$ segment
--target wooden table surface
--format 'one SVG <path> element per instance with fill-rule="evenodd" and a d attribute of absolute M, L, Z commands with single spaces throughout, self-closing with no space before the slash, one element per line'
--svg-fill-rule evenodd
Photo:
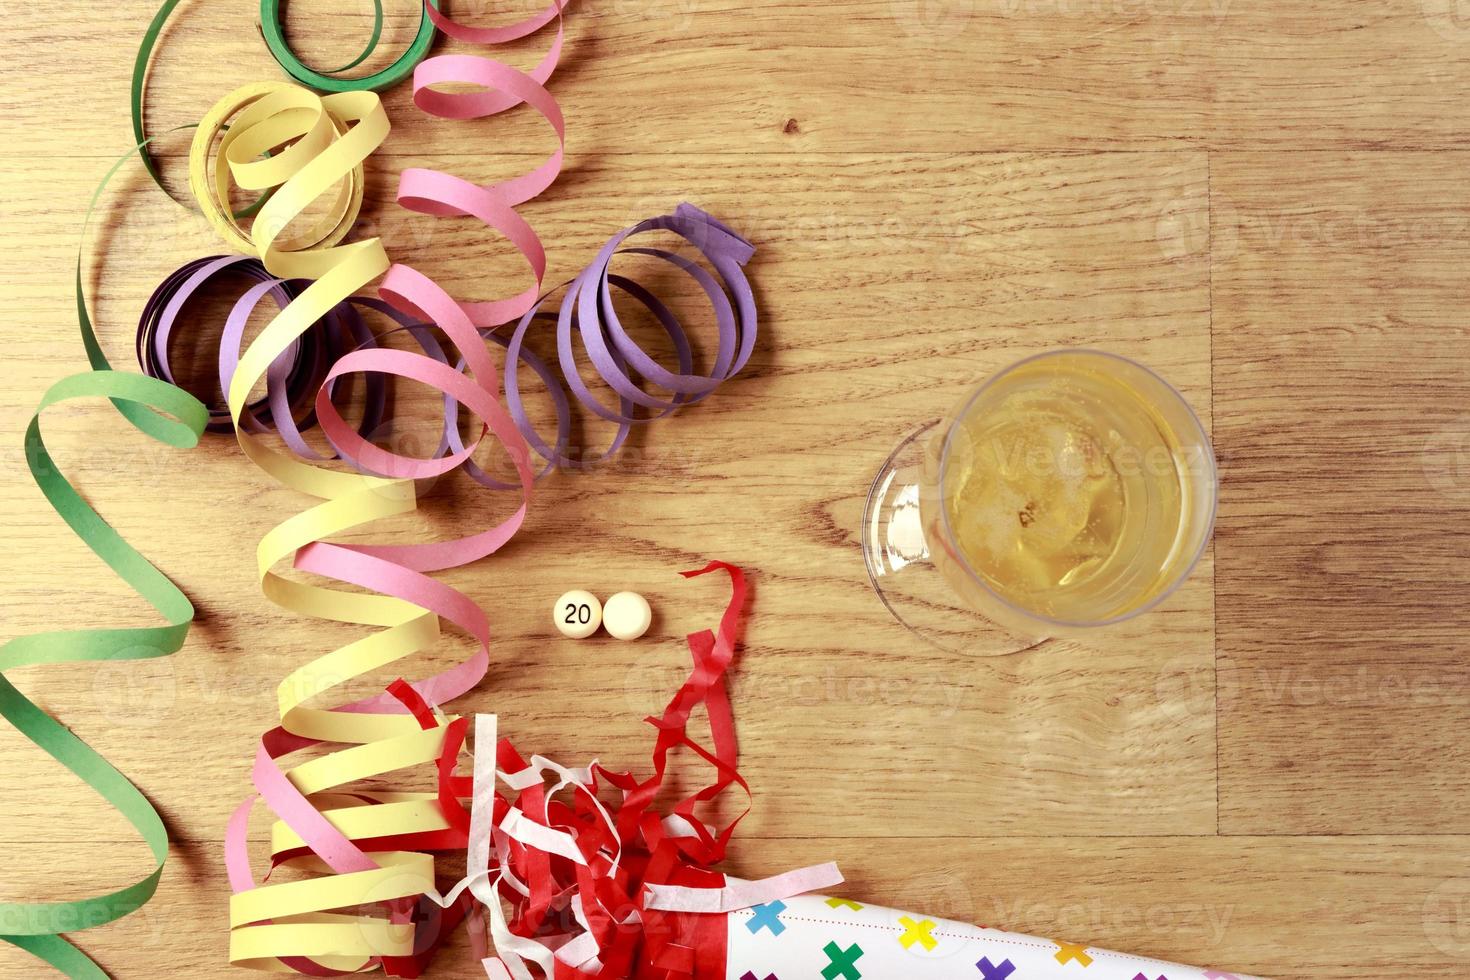
<path fill-rule="evenodd" d="M 749 568 L 757 587 L 734 689 L 745 773 L 757 794 L 730 867 L 751 876 L 836 859 L 858 898 L 1171 959 L 1291 979 L 1463 977 L 1470 973 L 1470 603 L 1470 271 L 1470 20 L 1455 0 L 580 0 L 569 19 L 566 63 L 551 84 L 570 121 L 567 173 L 525 212 L 550 246 L 550 283 L 568 277 L 614 229 L 691 199 L 753 237 L 764 333 L 748 372 L 697 409 L 651 428 L 613 473 L 548 479 L 525 533 L 506 553 L 445 577 L 486 605 L 496 627 L 491 677 L 455 707 L 494 713 L 520 746 L 564 760 L 646 768 L 651 731 L 639 721 L 676 685 L 686 659 L 678 638 L 718 614 L 723 586 L 672 575 L 716 556 Z M 939 654 L 904 633 L 869 590 L 856 531 L 866 484 L 895 442 L 991 372 L 1023 355 L 1081 343 L 1142 359 L 1177 384 L 1212 427 L 1224 483 L 1213 553 L 1168 605 L 1121 632 L 993 660 Z M 290 619 L 255 590 L 253 541 L 303 503 L 250 468 L 227 437 L 183 453 L 148 444 L 101 405 L 59 409 L 45 424 L 58 461 L 89 499 L 192 595 L 203 615 L 185 650 L 164 662 L 15 670 L 15 682 L 138 781 L 163 812 L 175 840 L 159 897 L 141 913 L 79 938 L 118 978 L 230 976 L 219 840 L 284 673 L 352 636 L 346 629 Z M 128 144 L 128 70 L 154 0 L 92 5 L 6 4 L 0 243 L 5 308 L 0 517 L 6 532 L 5 636 L 51 628 L 151 623 L 142 605 L 67 532 L 28 479 L 20 436 L 43 388 L 83 366 L 69 282 L 89 192 Z M 527 281 L 508 245 L 476 223 L 411 216 L 391 202 L 396 170 L 426 163 L 487 183 L 523 171 L 553 146 L 542 120 L 525 111 L 469 124 L 428 120 L 400 87 L 385 96 L 396 130 L 370 165 L 369 221 L 389 245 L 466 298 L 511 294 Z M 151 866 L 129 827 L 14 731 L 0 728 L 0 900 L 78 897 L 134 881 Z M 126 366 L 141 301 L 183 261 L 222 250 L 199 218 L 164 199 L 134 165 L 108 191 L 86 271 L 105 345 Z M 189 123 L 234 85 L 276 77 L 248 0 L 187 0 L 165 34 L 148 93 L 153 130 Z M 564 641 L 549 634 L 548 603 L 566 588 L 645 591 L 660 617 L 644 642 Z M 293 0 L 288 25 L 303 55 L 322 64 L 351 58 L 369 27 L 365 0 Z M 440 535 L 487 526 L 507 500 L 457 485 L 442 487 L 416 525 Z M 416 18 L 407 0 L 390 0 L 385 49 L 405 43 Z M 508 11 L 481 0 L 451 6 L 468 21 L 505 22 Z M 0 945 L 0 977 L 35 977 L 32 960 Z M 431 976 L 472 975 L 463 937 Z M 168 178 L 180 182 L 185 135 L 161 140 Z M 544 36 L 504 52 L 526 66 L 544 50 Z M 467 652 L 456 638 L 428 658 L 444 665 Z"/>

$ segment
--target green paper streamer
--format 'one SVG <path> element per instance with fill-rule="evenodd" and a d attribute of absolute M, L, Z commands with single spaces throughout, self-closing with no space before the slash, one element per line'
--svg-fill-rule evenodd
<path fill-rule="evenodd" d="M 339 74 L 350 70 L 365 61 L 374 51 L 381 38 L 384 17 L 381 0 L 373 0 L 374 8 L 374 24 L 368 41 L 362 52 L 355 58 L 339 68 L 324 70 L 324 74 Z"/>
<path fill-rule="evenodd" d="M 145 135 L 144 106 L 147 73 L 151 58 L 165 23 L 182 0 L 164 0 L 145 32 L 135 58 L 130 90 L 130 114 L 136 150 L 152 180 L 163 193 L 182 206 L 188 206 L 172 194 L 163 181 L 155 159 L 149 147 L 153 138 Z M 373 34 L 367 47 L 359 57 L 340 70 L 346 70 L 364 60 L 375 48 L 381 33 L 382 19 L 381 0 L 375 0 L 375 24 Z M 250 217 L 269 200 L 270 192 L 266 192 L 254 202 L 242 210 L 233 213 L 236 218 Z M 177 127 L 169 132 L 195 127 L 187 125 Z"/>
<path fill-rule="evenodd" d="M 87 307 L 82 282 L 83 251 L 79 245 L 75 280 L 79 327 L 92 370 L 60 379 L 46 392 L 31 419 L 23 444 L 32 478 L 61 517 L 88 547 L 149 603 L 165 619 L 165 626 L 47 632 L 14 638 L 0 647 L 0 716 L 80 778 L 123 815 L 140 834 L 154 856 L 155 870 L 148 876 L 114 892 L 69 902 L 0 902 L 0 939 L 28 951 L 75 980 L 96 980 L 108 975 L 89 957 L 60 935 L 117 920 L 142 907 L 155 893 L 167 858 L 168 834 L 156 810 L 131 781 L 52 716 L 33 704 L 3 674 L 14 667 L 43 664 L 135 660 L 166 656 L 181 649 L 194 617 L 193 605 L 177 586 L 137 551 L 90 506 L 61 473 L 42 438 L 39 417 L 49 407 L 77 399 L 106 398 L 138 429 L 159 442 L 183 449 L 196 445 L 209 420 L 207 407 L 180 388 L 146 376 L 113 371 L 97 339 Z M 92 195 L 82 236 L 103 189 L 125 161 L 144 147 L 140 143 L 113 165 Z"/>
<path fill-rule="evenodd" d="M 145 132 L 143 109 L 146 76 L 152 53 L 165 23 L 181 0 L 165 0 L 145 32 L 135 59 L 130 90 L 131 117 L 134 137 L 138 152 L 149 174 L 164 193 L 170 194 L 163 184 L 155 161 L 148 147 L 151 141 Z"/>
<path fill-rule="evenodd" d="M 382 17 L 381 0 L 375 0 L 375 26 L 368 46 L 358 58 L 341 68 L 324 71 L 315 70 L 303 63 L 292 50 L 285 39 L 282 14 L 286 0 L 260 0 L 260 28 L 268 49 L 283 69 L 297 81 L 320 91 L 333 93 L 368 90 L 377 91 L 391 87 L 409 75 L 427 54 L 434 40 L 436 29 L 426 10 L 422 12 L 418 32 L 408 48 L 396 61 L 376 73 L 358 78 L 342 78 L 334 76 L 361 63 L 373 52 L 381 36 Z M 440 0 L 426 0 L 438 10 Z"/>

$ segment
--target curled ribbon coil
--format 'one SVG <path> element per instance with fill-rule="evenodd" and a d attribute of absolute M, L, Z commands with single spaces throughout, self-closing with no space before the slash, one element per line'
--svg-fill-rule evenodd
<path fill-rule="evenodd" d="M 665 417 L 684 406 L 699 401 L 742 370 L 753 352 L 758 330 L 754 292 L 743 268 L 756 251 L 749 241 L 701 209 L 684 202 L 671 214 L 646 219 L 614 235 L 568 287 L 555 319 L 558 359 L 564 385 L 589 412 L 617 425 L 616 436 L 601 454 L 568 451 L 568 402 L 559 390 L 551 389 L 559 421 L 557 442 L 549 443 L 534 430 L 525 411 L 516 374 L 517 361 L 526 357 L 525 340 L 537 322 L 551 319 L 539 301 L 521 317 L 508 342 L 504 381 L 507 405 L 526 439 L 550 465 L 574 468 L 608 459 L 621 448 L 634 425 Z M 619 254 L 647 255 L 674 266 L 695 281 L 710 303 L 719 337 L 710 372 L 702 375 L 694 371 L 693 345 L 681 321 L 653 291 L 631 278 L 611 272 L 612 261 Z M 628 334 L 616 310 L 613 288 L 637 302 L 655 317 L 676 351 L 678 371 L 665 369 Z M 656 231 L 670 231 L 695 248 L 715 270 L 713 275 L 691 258 L 661 248 L 627 245 L 629 238 Z M 619 396 L 616 409 L 605 406 L 585 384 L 577 367 L 577 339 L 598 376 Z M 672 393 L 663 397 L 647 392 L 644 381 Z"/>
<path fill-rule="evenodd" d="M 536 302 L 546 273 L 546 251 L 537 233 L 514 208 L 540 195 L 555 181 L 563 166 L 566 128 L 560 108 L 545 86 L 557 67 L 564 44 L 563 0 L 557 0 L 524 20 L 503 27 L 479 28 L 458 23 L 440 11 L 438 0 L 425 0 L 419 33 L 408 51 L 389 67 L 363 78 L 345 78 L 309 69 L 289 47 L 281 25 L 282 0 L 261 0 L 261 27 L 269 50 L 285 71 L 298 80 L 326 92 L 359 92 L 390 87 L 413 69 L 413 101 L 423 111 L 442 118 L 467 120 L 492 116 L 525 103 L 544 116 L 559 142 L 552 154 L 532 171 L 499 183 L 482 186 L 441 171 L 412 167 L 401 173 L 397 199 L 405 208 L 433 216 L 472 216 L 504 235 L 526 260 L 535 281 L 517 295 L 498 300 L 462 304 L 462 310 L 477 327 L 493 327 L 515 320 Z M 480 45 L 498 45 L 530 36 L 556 19 L 558 26 L 555 39 L 541 61 L 528 73 L 484 56 L 440 55 L 424 60 L 436 28 L 452 38 Z M 397 308 L 423 320 L 437 319 L 429 310 L 441 298 L 442 290 L 424 274 L 404 264 L 395 264 L 382 282 L 379 293 Z M 471 91 L 445 91 L 434 86 L 471 86 Z M 366 57 L 379 38 L 376 29 L 367 50 L 355 63 Z"/>
<path fill-rule="evenodd" d="M 536 303 L 546 271 L 546 251 L 538 235 L 514 208 L 540 195 L 555 181 L 562 168 L 565 149 L 565 124 L 559 105 L 544 86 L 559 62 L 564 40 L 563 0 L 554 0 L 548 8 L 518 23 L 500 28 L 473 28 L 458 24 L 429 4 L 424 12 L 437 27 L 451 37 L 479 44 L 498 44 L 529 36 L 555 19 L 558 25 L 555 39 L 540 63 L 528 73 L 483 56 L 439 55 L 420 63 L 413 72 L 414 104 L 427 113 L 446 119 L 473 119 L 491 116 L 525 103 L 544 116 L 557 137 L 557 147 L 547 159 L 531 171 L 501 183 L 482 186 L 444 172 L 425 168 L 408 168 L 401 173 L 397 194 L 398 203 L 411 210 L 434 216 L 472 216 L 504 235 L 527 261 L 535 281 L 517 295 L 499 300 L 461 304 L 462 312 L 478 327 L 492 327 L 515 320 Z M 380 286 L 380 295 L 401 310 L 423 319 L 438 319 L 431 308 L 443 291 L 422 273 L 400 262 L 391 268 Z M 434 86 L 472 86 L 470 91 L 447 92 Z"/>
<path fill-rule="evenodd" d="M 687 202 L 670 214 L 645 219 L 615 234 L 567 287 L 556 314 L 545 310 L 548 300 L 540 300 L 508 331 L 478 330 L 481 338 L 505 348 L 503 399 L 522 436 L 545 461 L 541 476 L 554 467 L 584 468 L 614 456 L 623 446 L 633 426 L 664 417 L 703 398 L 744 369 L 755 347 L 758 328 L 754 292 L 744 268 L 756 249 L 742 235 Z M 298 411 L 325 377 L 316 367 L 355 349 L 376 347 L 383 340 L 366 327 L 353 307 L 364 307 L 389 316 L 433 359 L 448 365 L 448 355 L 419 321 L 379 300 L 354 296 L 333 310 L 272 366 L 267 376 L 268 393 L 244 418 L 257 431 L 279 424 L 281 437 L 303 458 L 321 459 L 300 437 L 296 414 L 309 424 L 315 412 Z M 245 322 L 265 297 L 290 298 L 303 284 L 272 278 L 257 261 L 244 258 L 215 258 L 193 261 L 167 277 L 145 307 L 138 338 L 140 362 L 149 375 L 174 380 L 168 365 L 168 344 L 185 300 L 224 273 L 236 270 L 260 281 L 241 295 L 224 326 L 220 355 L 221 378 L 232 375 Z M 611 270 L 618 255 L 645 255 L 674 266 L 693 280 L 709 302 L 718 337 L 709 371 L 695 373 L 692 334 L 653 288 Z M 629 297 L 654 316 L 670 341 L 678 363 L 674 371 L 662 366 L 634 340 L 618 314 L 615 296 Z M 445 390 L 445 418 L 435 460 L 454 454 L 470 477 L 490 488 L 516 488 L 484 471 L 473 459 L 465 459 L 456 398 Z M 570 446 L 572 400 L 618 427 L 609 445 L 598 453 Z M 531 369 L 548 393 L 557 419 L 554 439 L 538 433 L 527 412 L 517 368 L 523 364 Z M 637 235 L 671 231 L 702 256 L 713 273 L 692 258 L 667 249 L 629 244 Z M 384 393 L 370 374 L 357 432 L 364 436 L 383 419 Z M 582 379 L 577 364 L 583 357 L 618 398 L 616 408 L 603 405 Z M 555 363 L 544 363 L 526 344 L 537 327 L 555 329 L 557 354 Z M 445 318 L 463 317 L 462 310 L 445 301 L 442 290 L 434 309 Z M 649 393 L 649 384 L 666 390 L 667 396 Z M 467 362 L 461 356 L 454 369 L 463 372 Z"/>
<path fill-rule="evenodd" d="M 155 416 L 153 436 L 180 449 L 195 446 L 208 418 L 204 408 L 187 393 L 151 378 L 101 369 L 65 378 L 51 386 L 43 397 L 25 435 L 25 451 L 32 477 L 55 509 L 87 546 L 145 599 L 167 622 L 162 626 L 51 632 L 15 638 L 0 648 L 0 716 L 94 789 L 126 817 L 147 843 L 156 864 L 153 872 L 137 882 L 108 894 L 69 902 L 0 902 L 0 938 L 34 954 L 72 977 L 95 978 L 107 975 L 59 934 L 116 920 L 138 909 L 152 897 L 161 877 L 168 848 L 167 831 L 152 804 L 125 776 L 54 718 L 31 702 L 4 675 L 4 670 L 37 664 L 139 660 L 165 656 L 180 650 L 195 615 L 189 599 L 99 516 L 58 470 L 40 434 L 40 415 L 47 408 L 77 399 L 106 398 L 131 410 L 163 413 Z"/>
<path fill-rule="evenodd" d="M 87 784 L 128 820 L 146 842 L 156 866 L 141 880 L 106 894 L 65 902 L 0 902 L 0 939 L 27 951 L 69 976 L 81 980 L 107 980 L 101 968 L 60 934 L 113 922 L 137 910 L 151 899 L 161 878 L 168 850 L 167 830 L 151 802 L 125 776 L 57 720 L 29 700 L 3 674 L 12 668 L 40 664 L 142 660 L 170 655 L 182 647 L 195 615 L 193 605 L 178 587 L 122 538 L 85 500 L 59 470 L 41 435 L 40 416 L 47 408 L 82 399 L 105 398 L 142 434 L 178 449 L 195 446 L 209 419 L 206 407 L 185 392 L 158 379 L 113 371 L 95 334 L 82 283 L 82 256 L 79 248 L 75 284 L 80 333 L 93 370 L 62 379 L 47 389 L 23 437 L 25 454 L 32 477 L 56 512 L 87 546 L 158 612 L 165 622 L 160 626 L 46 632 L 15 638 L 0 647 L 0 716 Z M 103 187 L 135 151 L 135 146 L 110 169 L 94 194 L 87 213 L 88 222 Z"/>
<path fill-rule="evenodd" d="M 363 347 L 377 346 L 379 338 L 360 315 L 361 308 L 377 312 L 396 322 L 431 357 L 446 364 L 449 359 L 430 330 L 378 299 L 353 296 L 340 303 L 283 352 L 266 373 L 267 395 L 249 404 L 241 420 L 254 433 L 274 429 L 299 457 L 318 460 L 329 458 L 306 445 L 301 431 L 315 424 L 314 397 L 325 381 L 327 369 L 348 352 Z M 237 275 L 254 283 L 238 293 L 221 333 L 218 360 L 221 400 L 239 362 L 246 325 L 257 308 L 269 297 L 283 310 L 308 284 L 272 276 L 258 259 L 246 256 L 213 256 L 191 261 L 173 272 L 156 288 L 142 310 L 136 341 L 139 365 L 147 375 L 178 384 L 171 363 L 171 343 L 180 334 L 185 304 L 201 293 L 223 291 L 226 276 Z M 364 389 L 358 431 L 365 435 L 376 431 L 386 418 L 387 388 L 381 375 L 369 374 Z M 222 402 L 211 406 L 211 431 L 234 431 L 228 409 Z M 327 383 L 335 398 L 337 386 Z"/>
<path fill-rule="evenodd" d="M 145 374 L 178 385 L 169 360 L 169 342 L 183 305 L 203 285 L 226 273 L 235 273 L 263 285 L 263 289 L 251 288 L 246 295 L 270 295 L 282 309 L 301 293 L 298 284 L 271 276 L 257 259 L 241 256 L 216 256 L 192 261 L 168 276 L 155 290 L 143 308 L 137 339 L 138 361 Z M 274 363 L 268 375 L 269 397 L 250 404 L 245 417 L 260 429 L 269 428 L 274 419 L 279 419 L 283 434 L 294 429 L 294 416 L 320 383 L 321 331 L 312 331 L 288 350 L 288 356 Z M 210 431 L 233 431 L 228 411 L 222 404 L 210 408 Z M 233 316 L 225 328 L 226 340 L 221 349 L 238 346 L 245 324 Z M 227 343 L 233 335 L 236 344 Z"/>
<path fill-rule="evenodd" d="M 577 468 L 605 460 L 618 452 L 635 424 L 664 416 L 701 398 L 746 366 L 757 336 L 754 296 L 742 268 L 755 251 L 748 241 L 704 212 L 685 204 L 673 214 L 648 219 L 616 235 L 570 286 L 556 319 L 560 381 L 524 346 L 534 325 L 551 320 L 540 294 L 547 268 L 546 251 L 537 233 L 515 208 L 547 191 L 561 173 L 565 152 L 565 123 L 559 106 L 545 86 L 559 63 L 565 40 L 563 0 L 556 0 L 518 23 L 481 29 L 453 21 L 434 3 L 424 3 L 425 19 L 447 36 L 473 44 L 498 45 L 528 37 L 556 20 L 556 35 L 544 58 L 528 73 L 484 56 L 445 54 L 423 60 L 413 71 L 413 100 L 420 109 L 439 118 L 468 120 L 489 117 L 524 104 L 540 113 L 556 134 L 557 149 L 532 171 L 487 187 L 435 169 L 409 168 L 401 172 L 396 200 L 407 209 L 434 216 L 473 216 L 504 235 L 525 259 L 535 280 L 517 295 L 497 300 L 459 304 L 459 312 L 484 331 L 519 320 L 508 341 L 489 335 L 507 348 L 504 386 L 506 401 L 523 436 L 546 462 L 543 474 L 556 466 Z M 676 266 L 692 278 L 709 298 L 719 330 L 719 347 L 712 370 L 705 376 L 695 375 L 689 335 L 665 303 L 637 282 L 610 272 L 611 259 L 620 251 L 647 255 Z M 441 323 L 455 314 L 444 306 L 445 291 L 423 273 L 399 261 L 390 268 L 379 287 L 379 295 L 397 309 L 418 320 Z M 667 371 L 631 339 L 613 307 L 612 288 L 643 306 L 656 318 L 674 345 L 679 369 Z M 517 377 L 518 364 L 527 363 L 547 387 L 557 418 L 556 439 L 548 441 L 535 431 L 525 410 Z M 571 422 L 568 393 L 593 414 L 618 425 L 616 435 L 601 454 L 569 446 Z M 715 276 L 682 255 L 652 247 L 622 247 L 627 238 L 660 229 L 673 231 L 699 250 L 715 270 Z M 597 375 L 618 395 L 617 408 L 601 405 L 578 374 L 572 333 L 576 332 Z M 445 441 L 439 455 L 460 454 L 453 399 L 446 399 Z M 349 80 L 333 79 L 329 90 L 376 87 L 373 77 Z M 469 461 L 465 472 L 488 487 L 508 487 Z M 271 49 L 286 70 L 299 78 L 298 61 L 273 43 Z M 262 21 L 279 18 L 277 0 L 262 0 Z M 664 388 L 668 395 L 648 394 L 642 381 Z"/>
<path fill-rule="evenodd" d="M 430 708 L 454 699 L 478 682 L 488 667 L 489 620 L 471 600 L 426 574 L 473 561 L 498 549 L 519 529 L 529 504 L 533 479 L 527 446 L 498 399 L 496 370 L 471 322 L 450 316 L 438 324 L 468 363 L 473 378 L 430 356 L 375 347 L 349 351 L 330 365 L 316 394 L 315 415 L 325 434 L 359 473 L 327 469 L 275 449 L 246 423 L 251 394 L 292 351 L 305 332 L 388 268 L 379 240 L 345 241 L 362 202 L 363 161 L 386 137 L 389 124 L 376 95 L 364 91 L 320 96 L 283 82 L 243 87 L 220 102 L 200 125 L 190 154 L 190 183 L 203 211 L 224 240 L 259 261 L 270 276 L 312 281 L 275 316 L 225 373 L 226 406 L 245 456 L 279 482 L 321 501 L 268 532 L 256 550 L 261 589 L 276 605 L 305 616 L 379 629 L 294 671 L 279 687 L 280 725 L 262 738 L 254 766 L 254 788 L 279 819 L 272 832 L 273 865 L 301 871 L 302 879 L 256 886 L 244 842 L 252 798 L 237 811 L 227 834 L 227 864 L 231 881 L 231 961 L 255 968 L 318 974 L 384 967 L 411 976 L 416 950 L 412 905 L 434 887 L 433 858 L 419 850 L 453 845 L 454 833 L 435 794 L 365 791 L 353 787 L 360 781 L 438 762 L 452 718 L 439 718 Z M 480 439 L 441 459 L 413 459 L 377 447 L 344 420 L 331 398 L 332 383 L 354 373 L 393 375 L 429 385 L 467 405 L 510 456 L 521 479 L 522 505 L 499 525 L 459 540 L 410 544 L 336 545 L 333 536 L 416 508 L 413 480 L 445 473 L 475 452 Z M 444 618 L 475 640 L 476 653 L 447 670 L 385 694 L 324 708 L 315 705 L 353 678 L 398 664 L 437 641 Z M 272 193 L 247 230 L 232 213 L 228 202 L 234 189 Z M 340 747 L 286 769 L 279 760 L 304 748 Z M 289 561 L 295 569 L 346 589 L 302 581 L 276 570 Z"/>
<path fill-rule="evenodd" d="M 260 0 L 260 30 L 272 55 L 291 76 L 301 83 L 326 92 L 381 90 L 397 84 L 425 57 L 434 40 L 435 26 L 429 15 L 439 0 L 426 0 L 419 27 L 407 50 L 388 66 L 367 76 L 356 78 L 339 77 L 364 61 L 375 51 L 381 37 L 383 16 L 381 0 L 374 0 L 374 26 L 366 46 L 356 58 L 337 68 L 318 70 L 307 66 L 294 52 L 285 38 L 283 20 L 285 0 Z"/>

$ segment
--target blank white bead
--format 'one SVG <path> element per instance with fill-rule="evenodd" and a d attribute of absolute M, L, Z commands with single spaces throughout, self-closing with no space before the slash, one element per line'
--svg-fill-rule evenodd
<path fill-rule="evenodd" d="M 651 609 L 646 599 L 635 592 L 620 592 L 610 597 L 603 609 L 603 625 L 612 636 L 622 640 L 634 640 L 645 634 L 650 627 L 652 618 Z"/>
<path fill-rule="evenodd" d="M 596 632 L 603 620 L 603 607 L 595 595 L 583 590 L 571 590 L 557 599 L 553 611 L 553 618 L 557 629 L 565 636 L 575 639 L 585 638 Z"/>

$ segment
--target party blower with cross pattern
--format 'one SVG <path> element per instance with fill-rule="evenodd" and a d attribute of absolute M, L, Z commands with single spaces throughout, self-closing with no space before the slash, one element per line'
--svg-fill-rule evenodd
<path fill-rule="evenodd" d="M 728 916 L 726 980 L 1022 980 L 1261 980 L 1247 975 L 1191 967 L 1094 948 L 1083 943 L 1037 938 L 825 896 L 800 896 L 735 912 Z"/>

